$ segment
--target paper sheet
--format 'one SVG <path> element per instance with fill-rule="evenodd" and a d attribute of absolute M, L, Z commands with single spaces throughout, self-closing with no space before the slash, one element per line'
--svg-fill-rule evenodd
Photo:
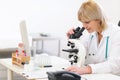
<path fill-rule="evenodd" d="M 71 64 L 68 62 L 69 61 L 55 56 L 50 56 L 51 58 L 52 63 L 52 67 L 42 68 L 38 67 L 37 68 L 35 64 L 34 66 L 34 63 L 27 66 L 26 64 L 26 68 L 24 65 L 24 69 L 25 68 L 22 74 L 26 77 L 29 79 L 35 79 L 40 78 L 38 79 L 43 78 L 47 78 L 47 76 L 46 72 L 53 71 L 60 71 L 64 69 L 62 68 L 65 68 L 69 66 Z M 31 63 L 32 63 L 32 62 L 31 61 Z M 25 74 L 23 74 L 23 73 L 24 73 Z"/>
<path fill-rule="evenodd" d="M 49 67 L 51 68 L 40 68 L 33 71 L 23 71 L 22 75 L 29 79 L 36 79 L 40 78 L 38 79 L 47 78 L 48 77 L 46 73 L 47 72 L 51 71 L 55 71 L 59 70 L 58 71 L 63 69 L 57 69 L 53 67 Z"/>

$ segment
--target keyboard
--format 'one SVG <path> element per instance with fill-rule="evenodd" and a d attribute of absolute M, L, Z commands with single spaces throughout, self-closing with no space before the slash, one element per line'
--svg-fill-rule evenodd
<path fill-rule="evenodd" d="M 50 56 L 48 54 L 44 53 L 40 54 L 35 55 L 35 61 L 34 61 L 36 66 L 43 67 L 52 67 L 51 60 Z"/>

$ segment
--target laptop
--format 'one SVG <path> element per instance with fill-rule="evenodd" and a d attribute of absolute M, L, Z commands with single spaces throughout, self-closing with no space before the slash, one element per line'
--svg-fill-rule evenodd
<path fill-rule="evenodd" d="M 22 42 L 24 45 L 25 51 L 27 55 L 31 56 L 31 52 L 29 44 L 28 34 L 27 31 L 26 22 L 25 21 L 21 21 L 20 24 L 20 30 L 21 34 Z"/>
<path fill-rule="evenodd" d="M 20 24 L 20 29 L 22 41 L 23 45 L 24 43 L 25 50 L 27 55 L 32 56 L 31 54 L 31 50 L 29 44 L 28 34 L 27 31 L 26 22 L 25 21 L 21 21 Z M 33 56 L 34 62 L 36 65 L 37 66 L 51 67 L 52 65 L 51 66 L 51 61 L 50 56 L 44 53 L 43 54 L 39 55 L 41 54 L 37 55 L 35 55 Z"/>

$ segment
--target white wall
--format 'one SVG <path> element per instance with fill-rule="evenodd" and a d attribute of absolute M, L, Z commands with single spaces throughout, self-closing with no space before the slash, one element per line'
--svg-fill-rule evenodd
<path fill-rule="evenodd" d="M 72 25 L 76 26 L 77 20 L 76 12 L 81 1 L 67 0 L 0 0 L 0 35 L 1 36 L 0 39 L 2 43 L 0 43 L 1 45 L 0 47 L 3 47 L 5 45 L 12 45 L 8 43 L 14 43 L 14 40 L 19 39 L 20 39 L 20 37 L 19 24 L 21 20 L 26 20 L 27 24 L 27 26 L 29 34 L 31 33 L 35 33 L 40 32 L 49 33 L 53 35 L 61 36 L 65 35 L 65 33 L 68 28 L 69 27 L 74 26 Z M 16 41 L 16 43 L 15 46 L 17 43 Z M 7 39 L 7 43 L 6 41 Z"/>
<path fill-rule="evenodd" d="M 49 33 L 49 34 L 61 37 L 64 39 L 66 39 L 66 32 L 69 28 L 74 27 L 81 26 L 81 24 L 77 19 L 77 12 L 82 2 L 86 0 L 0 0 L 0 37 L 1 35 L 0 40 L 3 40 L 4 42 L 0 43 L 0 47 L 1 47 L 8 44 L 9 46 L 12 45 L 8 43 L 12 42 L 14 45 L 16 38 L 19 39 L 20 39 L 19 22 L 22 20 L 26 20 L 29 34 L 34 33 L 41 33 L 41 32 L 45 33 Z M 105 12 L 109 18 L 113 23 L 117 24 L 119 19 L 120 19 L 120 9 L 119 11 L 120 4 L 119 6 L 120 0 L 95 0 L 102 5 L 105 11 Z M 63 42 L 62 46 L 65 46 L 66 44 L 67 43 Z M 6 40 L 8 42 L 5 42 Z M 16 41 L 16 43 L 15 46 L 17 43 Z"/>
<path fill-rule="evenodd" d="M 120 4 L 120 0 L 96 0 L 103 8 L 106 15 L 110 22 L 112 22 L 116 24 L 118 24 L 118 23 L 120 19 L 120 8 L 119 10 Z"/>
<path fill-rule="evenodd" d="M 19 22 L 22 20 L 26 20 L 28 29 L 29 29 L 29 33 L 43 32 L 50 33 L 55 33 L 60 34 L 65 32 L 66 30 L 62 29 L 64 28 L 67 29 L 67 27 L 75 24 L 77 20 L 76 19 L 76 12 L 78 7 L 76 7 L 78 3 L 79 2 L 80 4 L 80 1 L 75 1 L 63 0 L 4 0 L 0 1 L 0 11 L 1 9 L 0 18 L 0 28 L 1 26 L 0 33 L 3 35 L 10 35 L 10 37 L 14 35 L 18 35 L 19 33 Z M 9 36 L 5 36 L 3 37 L 7 37 Z"/>

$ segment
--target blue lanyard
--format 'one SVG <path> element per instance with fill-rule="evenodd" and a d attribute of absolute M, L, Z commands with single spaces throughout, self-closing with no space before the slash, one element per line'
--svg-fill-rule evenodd
<path fill-rule="evenodd" d="M 108 56 L 108 48 L 109 36 L 107 36 L 106 43 L 106 48 L 105 57 L 107 60 Z M 91 41 L 93 38 L 93 34 L 91 37 Z"/>
<path fill-rule="evenodd" d="M 108 46 L 109 36 L 107 36 L 106 43 L 106 53 L 105 57 L 107 60 L 108 56 Z"/>

